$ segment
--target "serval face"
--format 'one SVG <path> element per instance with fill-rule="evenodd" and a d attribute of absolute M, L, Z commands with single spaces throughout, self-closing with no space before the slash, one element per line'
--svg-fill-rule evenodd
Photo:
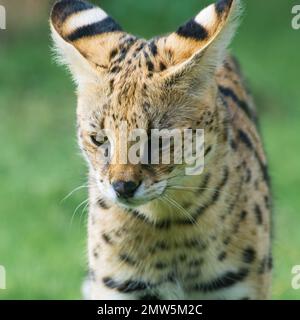
<path fill-rule="evenodd" d="M 220 135 L 218 128 L 220 122 L 214 103 L 217 90 L 214 76 L 216 68 L 222 63 L 227 45 L 234 31 L 238 7 L 236 1 L 221 1 L 216 5 L 211 5 L 172 34 L 147 41 L 125 33 L 118 24 L 101 9 L 82 1 L 73 1 L 72 10 L 64 11 L 66 1 L 62 1 L 54 7 L 51 22 L 53 37 L 60 55 L 70 68 L 78 87 L 78 106 L 77 110 L 79 142 L 90 168 L 90 180 L 97 185 L 101 197 L 125 207 L 136 207 L 160 198 L 170 186 L 192 184 L 195 177 L 185 175 L 187 162 L 175 163 L 174 141 L 171 145 L 171 157 L 169 163 L 151 163 L 152 130 L 176 130 L 182 133 L 186 130 L 204 129 L 206 150 L 211 152 L 211 145 L 215 145 Z M 147 158 L 148 162 L 139 162 L 121 161 L 120 150 L 128 154 L 133 143 L 126 142 L 136 128 L 148 134 L 143 137 L 142 158 Z M 209 165 L 209 156 L 207 156 L 205 165 Z M 163 147 L 159 143 L 158 150 Z"/>

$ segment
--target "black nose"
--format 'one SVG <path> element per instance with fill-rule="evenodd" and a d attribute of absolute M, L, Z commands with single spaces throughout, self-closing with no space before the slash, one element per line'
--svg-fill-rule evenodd
<path fill-rule="evenodd" d="M 115 181 L 117 182 L 113 182 L 112 185 L 117 194 L 118 197 L 126 198 L 130 198 L 133 197 L 134 193 L 139 186 L 139 183 L 138 183 L 131 181 Z"/>

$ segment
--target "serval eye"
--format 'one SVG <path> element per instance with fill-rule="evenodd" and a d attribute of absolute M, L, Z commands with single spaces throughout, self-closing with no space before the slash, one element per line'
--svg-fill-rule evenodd
<path fill-rule="evenodd" d="M 107 142 L 108 142 L 108 138 L 106 137 L 100 141 L 101 140 L 98 140 L 96 135 L 91 135 L 90 138 L 91 136 L 91 140 L 96 146 L 100 147 L 98 146 L 101 146 Z"/>

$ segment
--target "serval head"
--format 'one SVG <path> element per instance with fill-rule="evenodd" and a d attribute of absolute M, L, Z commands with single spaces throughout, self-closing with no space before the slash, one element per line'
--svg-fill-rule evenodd
<path fill-rule="evenodd" d="M 101 9 L 87 2 L 79 0 L 64 0 L 56 3 L 51 14 L 51 28 L 55 46 L 61 61 L 69 67 L 77 87 L 78 103 L 77 111 L 79 143 L 90 167 L 90 179 L 95 185 L 100 196 L 116 205 L 130 207 L 142 206 L 152 201 L 157 201 L 168 188 L 177 183 L 190 183 L 195 177 L 185 175 L 186 163 L 176 164 L 172 161 L 168 163 L 133 163 L 120 161 L 119 149 L 128 150 L 132 144 L 125 139 L 134 129 L 141 129 L 148 134 L 153 129 L 176 129 L 182 132 L 186 129 L 205 129 L 205 145 L 218 147 L 218 125 L 220 120 L 216 111 L 216 87 L 215 74 L 217 69 L 222 63 L 226 55 L 226 50 L 236 29 L 239 6 L 239 0 L 221 0 L 207 7 L 192 19 L 178 28 L 176 32 L 149 40 L 138 38 L 123 31 L 119 24 Z M 142 149 L 149 159 L 152 149 L 150 147 L 152 135 L 146 137 L 148 147 Z M 103 136 L 103 131 L 115 133 L 114 140 Z M 210 153 L 204 158 L 209 166 L 209 154 L 214 153 L 209 146 Z M 112 161 L 103 161 L 105 154 Z"/>

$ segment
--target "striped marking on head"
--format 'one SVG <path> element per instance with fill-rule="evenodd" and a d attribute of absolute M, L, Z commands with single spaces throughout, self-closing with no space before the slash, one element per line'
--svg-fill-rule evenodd
<path fill-rule="evenodd" d="M 51 15 L 51 21 L 53 26 L 62 38 L 69 42 L 76 41 L 83 38 L 96 36 L 104 33 L 119 32 L 123 30 L 118 24 L 101 9 L 87 2 L 78 0 L 64 0 L 56 3 L 53 8 Z"/>

